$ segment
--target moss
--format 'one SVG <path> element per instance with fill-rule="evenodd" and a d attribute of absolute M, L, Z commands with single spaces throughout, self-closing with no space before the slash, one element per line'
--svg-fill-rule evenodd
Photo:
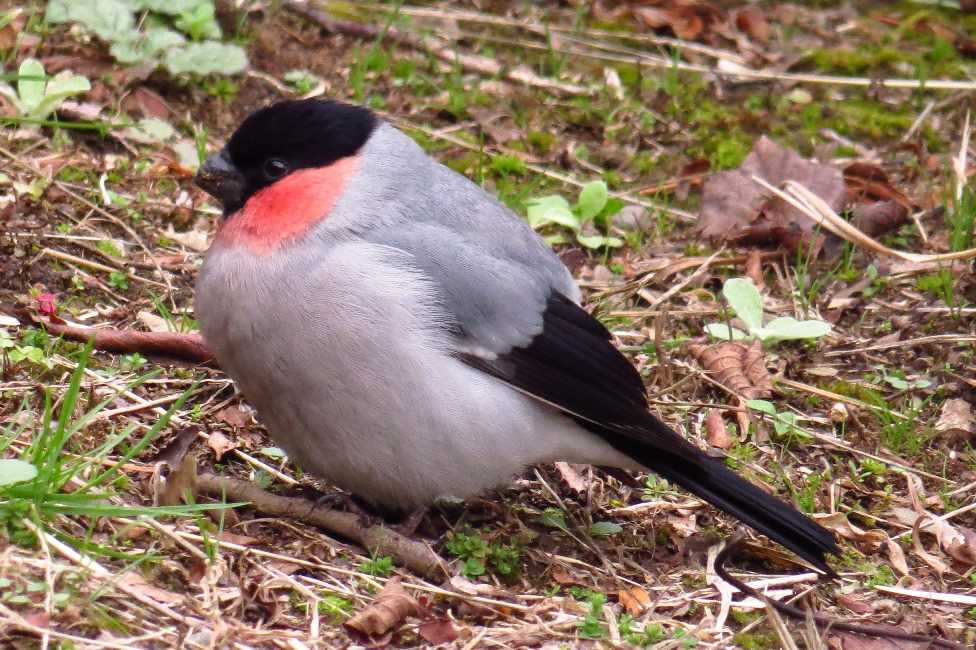
<path fill-rule="evenodd" d="M 736 647 L 746 650 L 761 650 L 769 648 L 777 648 L 781 647 L 778 636 L 773 632 L 752 632 L 748 633 L 742 633 L 735 635 L 734 640 Z"/>

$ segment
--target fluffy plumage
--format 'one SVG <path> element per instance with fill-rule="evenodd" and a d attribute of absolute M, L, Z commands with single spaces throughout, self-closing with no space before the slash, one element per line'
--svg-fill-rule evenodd
<path fill-rule="evenodd" d="M 824 555 L 837 549 L 831 533 L 709 458 L 648 413 L 641 377 L 611 344 L 608 332 L 579 306 L 580 292 L 560 260 L 524 222 L 474 184 L 428 157 L 413 141 L 388 124 L 370 121 L 331 102 L 309 101 L 278 104 L 250 116 L 219 157 L 203 167 L 201 185 L 231 205 L 198 279 L 196 311 L 204 334 L 220 362 L 250 400 L 276 440 L 299 465 L 368 500 L 387 507 L 410 508 L 444 496 L 465 497 L 504 482 L 528 464 L 560 460 L 632 469 L 652 469 L 780 542 L 824 570 Z M 312 196 L 285 215 L 267 196 L 303 175 L 304 170 L 317 170 L 285 196 Z M 342 146 L 322 143 L 340 137 Z"/>

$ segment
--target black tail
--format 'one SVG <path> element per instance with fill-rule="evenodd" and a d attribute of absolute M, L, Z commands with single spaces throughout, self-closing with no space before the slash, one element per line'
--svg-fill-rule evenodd
<path fill-rule="evenodd" d="M 665 450 L 630 437 L 626 439 L 602 436 L 616 447 L 646 467 L 781 544 L 829 575 L 835 574 L 826 563 L 825 554 L 840 554 L 833 534 L 782 500 L 768 494 L 723 465 L 684 441 L 664 425 L 654 418 L 652 440 L 661 439 L 662 428 L 672 435 L 674 442 Z M 580 422 L 592 430 L 593 424 Z"/>

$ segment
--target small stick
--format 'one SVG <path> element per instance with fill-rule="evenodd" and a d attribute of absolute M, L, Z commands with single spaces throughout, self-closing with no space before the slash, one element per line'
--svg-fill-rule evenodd
<path fill-rule="evenodd" d="M 391 556 L 399 563 L 420 575 L 434 579 L 448 576 L 443 560 L 437 556 L 427 544 L 412 540 L 382 525 L 364 526 L 362 518 L 355 514 L 329 509 L 302 498 L 275 495 L 262 489 L 252 482 L 203 472 L 196 477 L 197 488 L 203 493 L 216 497 L 224 496 L 233 501 L 246 501 L 262 512 L 271 515 L 288 517 L 307 522 L 352 541 L 372 553 Z"/>
<path fill-rule="evenodd" d="M 741 580 L 732 576 L 725 565 L 730 556 L 742 543 L 745 537 L 740 531 L 731 538 L 715 559 L 715 572 L 719 577 L 745 594 L 759 600 L 787 617 L 803 622 L 810 617 L 819 626 L 834 630 L 844 631 L 874 637 L 926 643 L 933 647 L 956 649 L 963 649 L 965 646 L 949 640 L 894 630 L 880 626 L 862 625 L 841 620 L 819 614 L 812 614 L 807 611 L 781 601 L 770 598 Z"/>

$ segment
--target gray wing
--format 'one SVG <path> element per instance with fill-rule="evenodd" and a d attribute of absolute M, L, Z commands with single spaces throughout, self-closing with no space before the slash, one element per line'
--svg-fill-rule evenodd
<path fill-rule="evenodd" d="M 390 246 L 410 254 L 418 268 L 431 278 L 440 291 L 439 300 L 450 317 L 461 350 L 496 355 L 527 344 L 543 330 L 543 314 L 550 296 L 556 292 L 578 301 L 579 292 L 568 271 L 557 257 L 526 224 L 495 204 L 489 206 L 497 211 L 485 226 L 484 213 L 478 215 L 480 224 L 470 224 L 462 233 L 441 223 L 420 221 L 372 230 L 364 235 L 369 242 Z"/>

